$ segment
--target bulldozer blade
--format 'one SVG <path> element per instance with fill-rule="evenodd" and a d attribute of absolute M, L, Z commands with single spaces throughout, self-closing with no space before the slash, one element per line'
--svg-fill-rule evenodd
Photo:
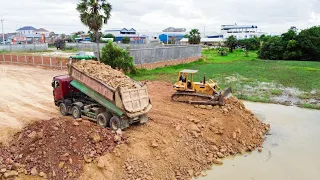
<path fill-rule="evenodd" d="M 230 87 L 226 89 L 222 92 L 221 93 L 222 97 L 227 99 L 232 96 L 232 88 Z"/>

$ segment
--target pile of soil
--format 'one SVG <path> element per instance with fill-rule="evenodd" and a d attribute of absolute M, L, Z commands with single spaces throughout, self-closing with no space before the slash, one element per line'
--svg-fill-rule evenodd
<path fill-rule="evenodd" d="M 19 173 L 27 175 L 39 176 L 50 179 L 78 179 L 82 171 L 85 162 L 90 162 L 95 160 L 99 156 L 106 152 L 109 152 L 113 150 L 116 144 L 114 142 L 114 135 L 108 129 L 100 127 L 88 121 L 77 120 L 67 117 L 63 117 L 65 118 L 53 119 L 46 121 L 40 121 L 30 125 L 23 129 L 22 132 L 16 134 L 13 141 L 9 142 L 9 146 L 0 146 L 0 179 L 2 175 L 7 178 L 17 176 Z"/>
<path fill-rule="evenodd" d="M 262 145 L 266 132 L 270 129 L 270 125 L 266 125 L 256 118 L 252 112 L 246 109 L 243 103 L 235 98 L 228 99 L 225 106 L 195 106 L 171 101 L 171 96 L 173 92 L 171 84 L 163 82 L 147 82 L 148 90 L 153 104 L 153 108 L 149 115 L 150 120 L 146 125 L 132 126 L 126 131 L 127 138 L 128 143 L 117 146 L 112 153 L 100 157 L 100 161 L 104 162 L 103 166 L 92 165 L 88 165 L 84 167 L 85 172 L 80 179 L 154 179 L 191 179 L 192 177 L 205 176 L 207 170 L 213 168 L 212 164 L 223 164 L 223 157 L 232 156 L 238 154 L 244 154 L 249 151 L 253 151 L 257 149 L 262 152 Z"/>
<path fill-rule="evenodd" d="M 17 176 L 18 174 L 37 175 L 51 179 L 108 179 L 112 180 L 125 179 L 143 180 L 154 179 L 191 179 L 192 177 L 205 176 L 207 170 L 214 168 L 213 164 L 223 164 L 223 158 L 256 150 L 261 151 L 265 135 L 271 127 L 257 119 L 251 111 L 246 109 L 243 103 L 235 98 L 228 99 L 225 106 L 197 106 L 171 101 L 171 96 L 174 92 L 170 83 L 162 82 L 147 82 L 149 94 L 154 108 L 148 113 L 149 122 L 144 125 L 133 125 L 125 131 L 125 135 L 120 131 L 115 135 L 107 129 L 99 127 L 95 124 L 86 120 L 76 121 L 70 118 L 63 118 L 37 122 L 28 126 L 21 132 L 15 135 L 14 140 L 10 142 L 8 147 L 4 146 L 0 147 L 0 176 L 9 177 Z"/>
<path fill-rule="evenodd" d="M 112 67 L 100 62 L 91 60 L 84 60 L 73 63 L 75 64 L 73 65 L 86 74 L 94 78 L 99 80 L 104 83 L 114 88 L 123 87 L 130 89 L 135 89 L 138 84 L 137 84 L 129 77 L 124 74 L 120 71 L 113 69 Z"/>

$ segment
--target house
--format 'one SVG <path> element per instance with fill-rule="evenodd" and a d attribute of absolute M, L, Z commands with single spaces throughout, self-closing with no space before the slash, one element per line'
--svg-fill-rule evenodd
<path fill-rule="evenodd" d="M 38 35 L 37 34 L 41 36 L 42 35 L 44 35 L 44 37 L 49 37 L 50 32 L 47 30 L 43 28 L 40 28 L 38 29 L 31 26 L 25 26 L 16 30 L 17 32 L 18 33 L 24 35 L 28 37 L 34 37 L 34 35 Z"/>
<path fill-rule="evenodd" d="M 179 28 L 169 27 L 165 29 L 164 28 L 163 32 L 186 32 L 186 29 L 184 28 Z"/>
<path fill-rule="evenodd" d="M 50 32 L 47 30 L 43 28 L 40 28 L 34 31 L 36 34 L 43 34 L 46 36 L 44 37 L 49 37 Z"/>
<path fill-rule="evenodd" d="M 31 26 L 25 26 L 16 30 L 17 32 L 17 33 L 25 35 L 26 34 L 35 34 L 35 32 L 37 29 Z"/>
<path fill-rule="evenodd" d="M 116 39 L 114 40 L 117 42 L 121 42 L 124 37 L 129 37 L 131 42 L 131 43 L 140 44 L 144 44 L 146 39 L 148 38 L 148 36 L 144 34 L 140 34 L 133 28 L 124 28 L 118 29 L 120 28 L 116 28 L 114 29 L 108 29 L 104 31 L 104 34 L 110 34 L 114 35 Z"/>

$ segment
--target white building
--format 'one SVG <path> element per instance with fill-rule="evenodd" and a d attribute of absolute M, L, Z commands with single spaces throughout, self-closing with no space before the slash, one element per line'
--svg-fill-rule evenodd
<path fill-rule="evenodd" d="M 264 34 L 263 32 L 259 32 L 258 29 L 258 27 L 254 25 L 222 25 L 221 28 L 221 36 L 222 34 L 224 39 L 225 39 L 232 35 L 236 37 L 238 39 L 244 39 L 248 38 L 259 37 L 263 34 Z"/>
<path fill-rule="evenodd" d="M 213 36 L 208 36 L 208 38 L 221 38 L 226 39 L 231 36 L 233 35 L 234 36 L 238 39 L 244 39 L 248 38 L 259 37 L 264 34 L 265 34 L 264 32 L 260 32 L 258 31 L 258 27 L 254 25 L 222 25 L 221 28 L 221 33 Z"/>

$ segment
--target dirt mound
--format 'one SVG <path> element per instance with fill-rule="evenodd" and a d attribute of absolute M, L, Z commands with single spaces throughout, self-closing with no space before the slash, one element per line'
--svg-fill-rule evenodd
<path fill-rule="evenodd" d="M 194 106 L 187 104 L 171 102 L 171 94 L 174 93 L 171 84 L 162 82 L 147 82 L 149 92 L 153 105 L 153 109 L 149 114 L 150 120 L 146 125 L 140 126 L 132 126 L 126 132 L 128 144 L 121 144 L 114 149 L 113 153 L 103 156 L 103 161 L 108 163 L 104 164 L 103 168 L 98 168 L 97 165 L 87 165 L 81 179 L 190 179 L 194 176 L 206 175 L 205 170 L 211 169 L 213 164 L 223 164 L 222 158 L 232 155 L 242 154 L 248 151 L 252 151 L 257 148 L 261 150 L 264 139 L 264 134 L 269 130 L 270 126 L 263 123 L 254 116 L 252 112 L 246 109 L 243 103 L 235 98 L 228 99 L 226 106 L 221 107 L 203 106 Z"/>
<path fill-rule="evenodd" d="M 92 77 L 101 81 L 110 86 L 114 88 L 122 87 L 126 87 L 127 88 L 132 89 L 136 88 L 136 83 L 130 78 L 124 74 L 120 71 L 118 71 L 103 63 L 100 63 L 96 61 L 90 60 L 84 60 L 76 63 L 74 63 L 74 66 L 78 68 L 80 70 Z"/>
<path fill-rule="evenodd" d="M 80 120 L 76 121 L 71 118 L 61 118 L 45 121 L 40 121 L 30 125 L 23 129 L 23 131 L 15 135 L 14 140 L 8 144 L 10 146 L 2 146 L 0 150 L 0 176 L 9 177 L 15 176 L 19 173 L 27 175 L 37 175 L 51 179 L 77 179 L 81 173 L 85 162 L 90 162 L 102 154 L 113 150 L 115 145 L 114 140 L 114 136 L 108 129 L 102 128 L 88 121 L 84 121 Z"/>

